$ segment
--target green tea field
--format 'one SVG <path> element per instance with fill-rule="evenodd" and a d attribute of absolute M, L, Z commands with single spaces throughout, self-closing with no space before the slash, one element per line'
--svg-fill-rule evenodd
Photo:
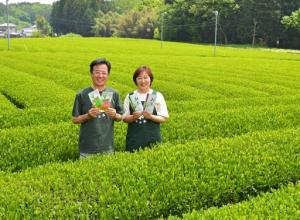
<path fill-rule="evenodd" d="M 0 40 L 0 219 L 196 219 L 300 219 L 300 53 L 296 51 L 282 51 L 225 47 L 217 47 L 217 56 L 213 57 L 213 47 L 209 45 L 200 45 L 170 42 L 164 42 L 162 49 L 159 41 L 149 40 L 106 38 L 57 38 L 27 39 L 11 39 L 11 50 L 7 50 L 6 40 Z M 124 152 L 127 124 L 121 122 L 115 123 L 115 136 L 116 154 L 102 155 L 79 161 L 78 142 L 79 126 L 71 123 L 71 114 L 75 96 L 78 91 L 91 85 L 89 65 L 92 60 L 103 56 L 113 63 L 108 85 L 119 91 L 122 99 L 136 88 L 132 80 L 133 71 L 142 64 L 150 66 L 154 75 L 153 87 L 164 95 L 170 115 L 169 120 L 161 126 L 163 143 L 150 149 L 132 153 Z"/>

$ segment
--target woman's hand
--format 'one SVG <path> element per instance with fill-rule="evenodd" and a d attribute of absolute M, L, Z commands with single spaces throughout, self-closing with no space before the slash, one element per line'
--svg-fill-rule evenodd
<path fill-rule="evenodd" d="M 142 112 L 133 112 L 133 121 L 134 121 L 141 117 L 142 116 Z"/>
<path fill-rule="evenodd" d="M 131 115 L 124 115 L 123 120 L 123 121 L 127 123 L 131 123 L 135 121 L 141 117 L 142 116 L 142 112 L 133 112 L 133 114 Z"/>
<path fill-rule="evenodd" d="M 144 111 L 142 113 L 145 118 L 149 120 L 152 120 L 152 114 L 148 113 L 150 112 Z"/>

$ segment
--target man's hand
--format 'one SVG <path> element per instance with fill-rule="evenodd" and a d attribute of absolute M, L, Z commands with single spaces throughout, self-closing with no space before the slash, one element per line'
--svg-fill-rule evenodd
<path fill-rule="evenodd" d="M 92 108 L 88 111 L 88 115 L 92 118 L 96 118 L 100 113 L 99 109 L 97 108 Z"/>
<path fill-rule="evenodd" d="M 115 117 L 117 113 L 116 114 L 116 109 L 112 108 L 109 108 L 104 112 L 113 119 L 115 119 Z"/>

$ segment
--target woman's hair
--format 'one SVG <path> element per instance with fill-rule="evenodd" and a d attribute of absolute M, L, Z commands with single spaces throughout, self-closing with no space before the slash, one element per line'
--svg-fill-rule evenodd
<path fill-rule="evenodd" d="M 135 70 L 134 74 L 133 75 L 133 80 L 136 85 L 137 85 L 137 84 L 136 80 L 139 75 L 144 72 L 149 76 L 151 81 L 150 84 L 151 85 L 154 79 L 154 77 L 150 68 L 145 65 L 143 65 L 141 66 Z"/>

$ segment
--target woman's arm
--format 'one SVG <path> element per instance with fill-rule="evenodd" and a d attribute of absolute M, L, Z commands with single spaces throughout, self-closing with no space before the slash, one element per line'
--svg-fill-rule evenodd
<path fill-rule="evenodd" d="M 128 115 L 128 114 L 123 116 L 123 121 L 127 123 L 130 123 L 137 120 L 142 114 L 142 112 L 134 112 L 133 115 Z"/>
<path fill-rule="evenodd" d="M 157 123 L 163 123 L 167 121 L 167 117 L 162 116 L 158 115 L 154 115 L 149 113 L 145 111 L 144 110 L 143 114 L 146 119 L 151 120 Z"/>

